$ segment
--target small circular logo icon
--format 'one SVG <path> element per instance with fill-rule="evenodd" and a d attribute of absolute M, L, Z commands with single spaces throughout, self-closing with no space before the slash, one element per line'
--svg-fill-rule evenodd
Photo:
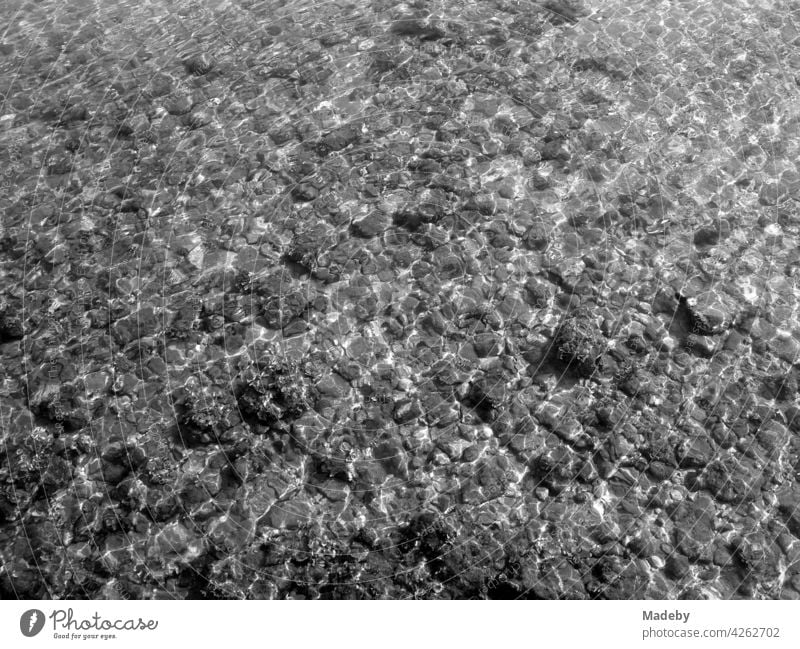
<path fill-rule="evenodd" d="M 37 609 L 31 609 L 24 612 L 20 618 L 20 629 L 23 635 L 27 637 L 31 637 L 35 636 L 43 629 L 45 622 L 45 617 L 43 612 Z"/>

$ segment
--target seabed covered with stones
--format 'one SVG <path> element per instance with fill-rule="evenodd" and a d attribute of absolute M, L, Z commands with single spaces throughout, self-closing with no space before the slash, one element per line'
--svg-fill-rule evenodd
<path fill-rule="evenodd" d="M 544 0 L 289 2 L 248 0 L 3 0 L 0 14 L 0 595 L 6 598 L 339 598 L 800 599 L 800 411 L 798 404 L 800 232 L 800 2 L 763 0 Z"/>

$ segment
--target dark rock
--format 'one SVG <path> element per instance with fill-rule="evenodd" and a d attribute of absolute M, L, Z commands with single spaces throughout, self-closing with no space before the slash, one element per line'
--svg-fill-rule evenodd
<path fill-rule="evenodd" d="M 0 343 L 3 343 L 23 338 L 24 334 L 24 329 L 21 318 L 17 315 L 5 310 L 0 313 Z"/>
<path fill-rule="evenodd" d="M 504 347 L 502 338 L 496 334 L 490 332 L 482 333 L 476 335 L 473 341 L 473 345 L 476 353 L 479 358 L 485 358 L 489 356 L 498 356 Z"/>
<path fill-rule="evenodd" d="M 647 445 L 643 448 L 643 455 L 652 462 L 659 462 L 671 467 L 677 467 L 677 462 L 675 452 L 675 442 L 674 438 L 670 437 L 667 430 L 660 426 L 654 426 L 647 434 L 648 441 Z"/>
<path fill-rule="evenodd" d="M 423 414 L 422 410 L 418 401 L 411 399 L 403 399 L 395 404 L 394 413 L 394 417 L 395 421 L 401 424 L 408 423 L 415 420 Z"/>
<path fill-rule="evenodd" d="M 546 11 L 547 19 L 552 25 L 560 25 L 566 23 L 574 23 L 587 13 L 586 9 L 581 2 L 574 0 L 545 0 L 541 5 L 542 9 Z"/>
<path fill-rule="evenodd" d="M 393 217 L 393 221 L 396 226 L 405 228 L 412 232 L 415 231 L 425 222 L 422 216 L 416 210 L 402 210 L 395 213 Z"/>
<path fill-rule="evenodd" d="M 753 500 L 760 495 L 760 489 L 766 477 L 764 471 L 754 466 L 752 460 L 745 457 L 738 459 L 729 457 L 725 459 L 715 460 L 709 463 L 701 477 L 701 484 L 721 502 L 726 503 L 739 504 Z"/>
<path fill-rule="evenodd" d="M 613 599 L 643 599 L 647 588 L 651 580 L 649 575 L 641 562 L 636 561 L 624 560 L 617 556 L 606 555 L 599 559 L 591 570 L 597 581 L 587 584 L 587 590 L 592 598 Z"/>
<path fill-rule="evenodd" d="M 184 115 L 190 112 L 195 104 L 190 95 L 176 95 L 178 96 L 171 97 L 165 101 L 164 106 L 167 111 L 170 115 L 179 116 Z"/>
<path fill-rule="evenodd" d="M 738 330 L 732 329 L 728 334 L 724 342 L 724 349 L 730 351 L 735 351 L 745 342 L 745 338 Z"/>
<path fill-rule="evenodd" d="M 800 484 L 795 483 L 782 488 L 778 493 L 778 510 L 785 521 L 788 528 L 796 537 L 800 538 Z"/>
<path fill-rule="evenodd" d="M 710 359 L 714 356 L 716 349 L 716 345 L 713 339 L 708 336 L 701 336 L 694 333 L 687 335 L 684 346 L 686 350 L 702 358 Z"/>
<path fill-rule="evenodd" d="M 332 373 L 320 380 L 317 384 L 317 391 L 322 395 L 340 399 L 348 394 L 350 390 L 349 384 L 341 377 L 337 373 Z"/>
<path fill-rule="evenodd" d="M 651 304 L 651 309 L 654 314 L 666 314 L 672 316 L 675 314 L 679 307 L 678 297 L 672 291 L 661 290 L 654 297 Z"/>
<path fill-rule="evenodd" d="M 551 295 L 550 291 L 544 283 L 532 278 L 530 278 L 525 285 L 525 296 L 528 303 L 537 308 L 546 308 L 549 302 Z"/>
<path fill-rule="evenodd" d="M 537 172 L 534 172 L 531 176 L 529 181 L 530 185 L 534 190 L 539 191 L 543 191 L 548 189 L 553 186 L 553 182 L 549 176 L 543 176 Z"/>
<path fill-rule="evenodd" d="M 798 386 L 797 377 L 792 373 L 785 375 L 772 376 L 764 378 L 764 386 L 767 391 L 767 398 L 777 399 L 779 401 L 793 401 L 798 392 Z"/>
<path fill-rule="evenodd" d="M 263 314 L 267 327 L 274 329 L 282 329 L 288 326 L 297 318 L 301 317 L 309 309 L 309 304 L 304 293 L 300 291 L 291 291 L 282 296 L 274 296 L 266 299 L 263 304 Z"/>
<path fill-rule="evenodd" d="M 729 547 L 733 555 L 747 574 L 748 580 L 762 584 L 774 583 L 780 574 L 779 564 L 780 560 L 780 552 L 774 543 L 769 542 L 763 533 L 756 531 L 732 538 Z"/>
<path fill-rule="evenodd" d="M 309 409 L 312 397 L 307 380 L 301 372 L 297 363 L 284 359 L 273 358 L 245 370 L 240 377 L 237 392 L 238 405 L 242 412 L 268 424 L 285 419 L 298 417 Z"/>
<path fill-rule="evenodd" d="M 773 420 L 762 424 L 759 428 L 756 437 L 759 444 L 766 450 L 770 457 L 775 458 L 780 454 L 787 445 L 791 437 L 788 429 L 778 422 Z"/>
<path fill-rule="evenodd" d="M 651 534 L 646 531 L 632 538 L 628 543 L 628 547 L 633 554 L 642 558 L 647 558 L 653 556 L 657 551 L 657 545 Z"/>
<path fill-rule="evenodd" d="M 45 471 L 41 478 L 41 485 L 46 493 L 51 494 L 65 486 L 72 480 L 72 466 L 68 461 L 63 458 L 55 456 L 51 458 Z"/>
<path fill-rule="evenodd" d="M 720 232 L 718 228 L 714 226 L 706 226 L 698 229 L 694 235 L 694 244 L 697 246 L 712 246 L 718 244 L 720 237 Z"/>
<path fill-rule="evenodd" d="M 316 146 L 317 152 L 321 155 L 326 155 L 331 152 L 341 150 L 352 144 L 358 142 L 361 134 L 361 130 L 357 124 L 349 124 L 338 129 L 322 137 Z"/>
<path fill-rule="evenodd" d="M 421 328 L 430 335 L 436 335 L 441 336 L 447 331 L 447 323 L 438 308 L 423 316 L 419 323 Z"/>
<path fill-rule="evenodd" d="M 559 445 L 546 451 L 540 455 L 532 462 L 531 467 L 532 476 L 536 484 L 541 484 L 558 493 L 571 483 L 578 475 L 582 464 L 579 457 L 568 446 Z"/>
<path fill-rule="evenodd" d="M 291 193 L 292 197 L 299 201 L 306 202 L 313 201 L 319 194 L 318 188 L 308 183 L 302 183 L 292 188 Z"/>
<path fill-rule="evenodd" d="M 453 538 L 453 532 L 445 521 L 432 512 L 423 512 L 414 516 L 406 528 L 402 530 L 402 534 L 405 539 L 412 542 L 411 547 L 415 548 L 422 556 L 428 559 L 438 559 Z"/>
<path fill-rule="evenodd" d="M 144 466 L 147 461 L 147 457 L 145 451 L 140 447 L 133 444 L 125 444 L 122 442 L 112 442 L 103 448 L 101 456 L 102 460 L 107 463 L 119 466 L 126 466 L 131 470 L 135 471 Z"/>
<path fill-rule="evenodd" d="M 507 399 L 506 379 L 493 373 L 489 372 L 475 378 L 468 388 L 466 403 L 473 408 L 475 413 L 485 420 L 491 420 L 497 410 L 501 408 Z"/>
<path fill-rule="evenodd" d="M 207 74 L 215 67 L 216 62 L 212 56 L 206 53 L 198 53 L 184 60 L 183 64 L 187 72 L 196 76 L 202 76 Z"/>
<path fill-rule="evenodd" d="M 308 524 L 312 517 L 312 507 L 306 500 L 298 498 L 280 502 L 271 507 L 267 513 L 256 522 L 259 528 L 265 526 L 277 529 L 290 530 L 295 530 Z"/>
<path fill-rule="evenodd" d="M 567 161 L 570 159 L 570 155 L 564 148 L 561 141 L 555 140 L 550 142 L 545 143 L 540 149 L 542 160 Z"/>
<path fill-rule="evenodd" d="M 114 335 L 118 342 L 123 346 L 134 340 L 147 336 L 151 336 L 155 334 L 159 327 L 158 319 L 152 306 L 143 306 L 136 312 L 129 316 L 115 322 L 112 328 Z"/>
<path fill-rule="evenodd" d="M 704 494 L 699 494 L 692 500 L 683 501 L 673 507 L 670 513 L 670 517 L 674 523 L 674 540 L 677 550 L 693 561 L 711 558 L 709 549 L 715 536 L 715 526 L 716 506 L 713 500 Z"/>
<path fill-rule="evenodd" d="M 625 342 L 627 347 L 638 354 L 642 354 L 648 351 L 649 347 L 646 340 L 640 335 L 636 334 L 630 335 Z"/>
<path fill-rule="evenodd" d="M 665 566 L 665 572 L 667 576 L 677 581 L 681 580 L 689 576 L 691 570 L 689 562 L 687 558 L 681 554 L 673 553 L 667 558 Z"/>
<path fill-rule="evenodd" d="M 190 391 L 182 398 L 177 398 L 179 431 L 180 437 L 188 446 L 220 443 L 222 434 L 238 423 L 238 418 L 225 395 L 216 389 L 206 391 Z"/>
<path fill-rule="evenodd" d="M 596 408 L 595 413 L 596 417 L 599 424 L 605 427 L 613 428 L 621 421 L 621 413 L 619 408 L 614 408 L 608 405 L 600 405 Z"/>
<path fill-rule="evenodd" d="M 480 446 L 476 445 L 473 445 L 466 448 L 462 453 L 461 457 L 461 461 L 469 463 L 473 462 L 479 458 L 481 454 Z"/>
<path fill-rule="evenodd" d="M 305 267 L 310 270 L 315 268 L 323 251 L 329 247 L 332 242 L 327 227 L 322 224 L 316 224 L 298 231 L 293 238 L 285 254 L 286 258 Z"/>
<path fill-rule="evenodd" d="M 469 197 L 464 206 L 464 210 L 475 211 L 485 216 L 490 216 L 496 213 L 497 208 L 497 204 L 492 194 L 485 192 L 479 192 Z"/>
<path fill-rule="evenodd" d="M 702 337 L 705 336 L 710 336 L 722 333 L 729 323 L 729 319 L 728 315 L 713 307 L 702 303 L 695 298 L 678 293 L 676 296 L 683 311 L 687 317 L 692 334 Z M 702 347 L 702 341 L 698 342 Z"/>
<path fill-rule="evenodd" d="M 281 123 L 268 129 L 268 134 L 273 143 L 279 146 L 291 141 L 295 137 L 295 132 L 291 125 L 286 123 Z"/>
<path fill-rule="evenodd" d="M 500 497 L 505 492 L 508 482 L 504 467 L 502 463 L 502 459 L 496 456 L 483 458 L 478 461 L 472 481 L 465 484 L 462 496 L 466 502 L 471 503 L 488 500 Z M 481 496 L 477 497 L 476 486 Z"/>
<path fill-rule="evenodd" d="M 214 120 L 214 114 L 209 111 L 203 110 L 194 110 L 192 112 L 182 116 L 181 121 L 187 128 L 195 130 L 211 124 Z"/>
<path fill-rule="evenodd" d="M 582 600 L 587 598 L 581 572 L 565 559 L 555 558 L 544 561 L 538 565 L 538 571 L 531 567 L 523 570 L 522 585 L 529 597 L 551 600 L 561 599 L 576 600 Z M 513 596 L 515 600 L 519 596 Z"/>
<path fill-rule="evenodd" d="M 569 365 L 580 375 L 586 377 L 592 376 L 596 370 L 596 360 L 603 351 L 605 344 L 597 326 L 587 313 L 578 312 L 563 321 L 556 333 L 555 342 L 558 358 Z"/>
<path fill-rule="evenodd" d="M 407 461 L 407 456 L 399 440 L 389 439 L 378 444 L 373 450 L 373 457 L 380 462 L 385 467 L 386 471 L 399 477 L 404 478 L 408 476 Z"/>
<path fill-rule="evenodd" d="M 59 120 L 60 125 L 65 126 L 77 121 L 84 121 L 89 118 L 90 114 L 86 106 L 82 104 L 74 104 L 65 108 L 65 109 Z"/>
<path fill-rule="evenodd" d="M 721 449 L 728 449 L 734 446 L 737 440 L 737 434 L 727 425 L 719 421 L 709 421 L 709 430 L 711 438 Z"/>
<path fill-rule="evenodd" d="M 514 249 L 516 246 L 516 242 L 513 236 L 512 236 L 502 227 L 495 226 L 487 231 L 487 237 L 491 245 L 495 248 L 510 250 Z"/>
<path fill-rule="evenodd" d="M 605 178 L 602 167 L 598 165 L 588 165 L 585 170 L 587 178 L 593 182 L 603 182 Z"/>
<path fill-rule="evenodd" d="M 787 424 L 791 430 L 795 433 L 800 433 L 800 408 L 793 405 L 785 409 L 785 416 Z"/>
<path fill-rule="evenodd" d="M 390 27 L 390 31 L 395 34 L 407 36 L 416 36 L 423 40 L 435 40 L 443 38 L 447 33 L 443 26 L 434 21 L 429 18 L 421 17 L 404 16 L 393 21 Z"/>
<path fill-rule="evenodd" d="M 717 455 L 712 440 L 699 437 L 687 441 L 678 448 L 677 456 L 680 468 L 702 468 L 708 464 Z"/>
<path fill-rule="evenodd" d="M 759 193 L 759 201 L 761 205 L 770 206 L 774 206 L 784 202 L 791 196 L 791 192 L 786 184 L 782 182 L 767 182 L 762 184 Z"/>
<path fill-rule="evenodd" d="M 652 461 L 647 467 L 648 474 L 652 479 L 658 482 L 668 480 L 675 473 L 675 467 L 669 465 L 659 461 Z"/>
<path fill-rule="evenodd" d="M 70 173 L 73 169 L 73 160 L 71 156 L 64 154 L 53 154 L 48 158 L 47 165 L 47 173 L 52 176 L 64 175 Z"/>
<path fill-rule="evenodd" d="M 388 220 L 382 212 L 375 210 L 365 217 L 352 223 L 351 228 L 355 235 L 367 239 L 372 238 L 384 232 L 389 225 Z"/>
<path fill-rule="evenodd" d="M 162 73 L 156 73 L 150 80 L 147 90 L 147 94 L 151 97 L 161 97 L 169 94 L 173 89 L 173 83 L 171 77 Z"/>

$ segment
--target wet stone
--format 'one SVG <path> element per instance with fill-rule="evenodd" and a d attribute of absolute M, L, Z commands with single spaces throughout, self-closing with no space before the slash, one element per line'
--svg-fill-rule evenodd
<path fill-rule="evenodd" d="M 500 353 L 503 347 L 503 342 L 501 337 L 495 334 L 487 332 L 476 335 L 473 342 L 473 346 L 478 357 L 483 358 L 490 356 L 495 356 Z"/>
<path fill-rule="evenodd" d="M 123 345 L 145 336 L 151 336 L 156 333 L 160 324 L 152 306 L 144 306 L 134 313 L 114 323 L 113 330 L 116 339 Z"/>
<path fill-rule="evenodd" d="M 394 420 L 402 424 L 408 423 L 420 417 L 423 413 L 418 401 L 411 399 L 405 399 L 395 403 L 394 414 Z"/>
<path fill-rule="evenodd" d="M 107 372 L 100 371 L 87 374 L 84 378 L 84 384 L 87 394 L 104 394 L 106 390 L 110 387 L 111 383 L 110 377 Z"/>
<path fill-rule="evenodd" d="M 679 554 L 672 554 L 666 559 L 665 573 L 671 578 L 677 581 L 684 579 L 690 575 L 691 569 L 688 559 L 684 556 Z"/>
<path fill-rule="evenodd" d="M 18 316 L 6 311 L 0 312 L 0 343 L 3 343 L 21 339 L 24 334 L 24 329 L 22 319 Z"/>
<path fill-rule="evenodd" d="M 693 239 L 695 245 L 699 247 L 706 246 L 713 246 L 717 244 L 730 233 L 730 225 L 726 222 L 722 222 L 704 226 L 695 231 Z"/>
<path fill-rule="evenodd" d="M 164 103 L 165 108 L 170 115 L 179 116 L 184 115 L 190 112 L 194 106 L 194 102 L 190 96 L 186 95 L 179 95 L 177 96 L 169 97 Z"/>
<path fill-rule="evenodd" d="M 736 459 L 728 458 L 723 460 L 714 460 L 706 467 L 700 478 L 700 484 L 713 494 L 720 502 L 737 504 L 746 502 L 756 499 L 760 493 L 760 489 L 766 475 L 747 458 Z"/>
<path fill-rule="evenodd" d="M 148 86 L 149 94 L 153 97 L 160 97 L 169 94 L 173 89 L 172 79 L 167 74 L 159 73 L 152 77 Z"/>
<path fill-rule="evenodd" d="M 800 487 L 796 483 L 785 487 L 778 492 L 778 508 L 781 515 L 792 533 L 796 536 L 800 536 Z"/>
<path fill-rule="evenodd" d="M 275 504 L 258 522 L 258 527 L 268 527 L 278 529 L 283 529 L 294 530 L 308 523 L 311 517 L 312 511 L 310 504 L 303 500 L 297 499 Z"/>
<path fill-rule="evenodd" d="M 189 57 L 183 61 L 184 67 L 188 73 L 197 76 L 202 76 L 207 74 L 215 67 L 216 62 L 210 54 L 206 53 L 200 53 Z"/>
<path fill-rule="evenodd" d="M 292 188 L 291 193 L 292 197 L 297 201 L 306 202 L 313 201 L 319 194 L 318 189 L 313 185 L 306 183 L 302 183 Z"/>
<path fill-rule="evenodd" d="M 717 455 L 712 441 L 704 438 L 696 438 L 688 441 L 679 447 L 677 454 L 680 468 L 701 468 L 705 466 Z"/>
<path fill-rule="evenodd" d="M 348 394 L 350 387 L 346 381 L 336 373 L 327 376 L 317 383 L 317 389 L 321 395 L 337 398 L 342 398 Z"/>
<path fill-rule="evenodd" d="M 790 198 L 790 190 L 783 182 L 767 182 L 762 185 L 759 191 L 759 203 L 765 206 L 774 206 L 784 202 Z"/>
<path fill-rule="evenodd" d="M 214 115 L 212 112 L 205 110 L 195 110 L 187 114 L 183 115 L 181 120 L 184 126 L 190 129 L 200 129 L 213 123 L 214 119 Z"/>
<path fill-rule="evenodd" d="M 604 345 L 603 339 L 595 323 L 582 311 L 565 319 L 557 331 L 555 339 L 555 345 L 559 359 L 574 368 L 576 372 L 583 376 L 590 376 L 596 371 L 596 360 L 602 352 Z"/>
<path fill-rule="evenodd" d="M 353 222 L 351 227 L 355 235 L 367 239 L 372 238 L 384 232 L 389 225 L 389 219 L 379 211 L 374 211 L 362 219 Z"/>
<path fill-rule="evenodd" d="M 572 450 L 565 446 L 560 445 L 538 456 L 532 463 L 531 467 L 535 481 L 544 485 L 558 493 L 573 481 L 580 471 L 580 461 L 578 457 Z"/>

